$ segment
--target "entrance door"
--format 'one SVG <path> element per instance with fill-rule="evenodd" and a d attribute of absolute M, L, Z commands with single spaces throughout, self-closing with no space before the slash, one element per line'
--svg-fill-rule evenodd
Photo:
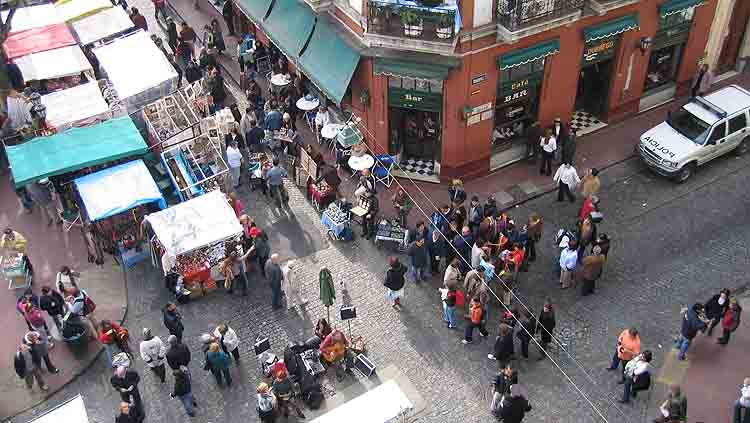
<path fill-rule="evenodd" d="M 718 60 L 716 74 L 723 73 L 734 69 L 735 67 L 750 17 L 750 1 L 744 0 L 735 0 L 735 4 L 729 26 L 729 30 L 725 39 L 720 56 Z"/>
<path fill-rule="evenodd" d="M 579 77 L 578 86 L 578 91 L 576 101 L 576 110 L 581 110 L 587 112 L 601 118 L 605 114 L 610 82 L 613 59 L 609 59 L 591 64 L 587 64 L 582 67 Z"/>

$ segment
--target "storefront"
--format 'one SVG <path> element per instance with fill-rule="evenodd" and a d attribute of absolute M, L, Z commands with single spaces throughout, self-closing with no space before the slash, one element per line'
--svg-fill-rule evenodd
<path fill-rule="evenodd" d="M 387 76 L 388 83 L 389 154 L 395 156 L 399 162 L 399 172 L 407 176 L 426 179 L 435 179 L 439 176 L 442 144 L 443 106 L 443 81 L 447 79 L 448 73 L 447 67 L 386 59 L 375 59 L 375 74 Z"/>
<path fill-rule="evenodd" d="M 639 109 L 644 110 L 672 99 L 675 95 L 677 77 L 687 45 L 696 6 L 702 4 L 702 0 L 674 0 L 659 6 L 659 20 L 657 32 L 652 42 L 651 52 L 644 84 L 644 92 Z"/>
<path fill-rule="evenodd" d="M 591 27 L 584 29 L 584 46 L 575 103 L 576 115 L 573 120 L 577 119 L 581 122 L 572 122 L 580 131 L 585 132 L 589 120 L 605 120 L 608 109 L 609 92 L 613 77 L 620 44 L 620 33 L 640 28 L 637 14 L 622 17 Z"/>
<path fill-rule="evenodd" d="M 533 122 L 537 120 L 544 77 L 546 58 L 561 51 L 559 39 L 554 39 L 523 49 L 516 50 L 498 57 L 499 74 L 495 107 L 495 124 L 490 140 L 492 144 L 492 156 L 490 166 L 491 171 L 522 159 L 526 151 L 526 130 Z"/>

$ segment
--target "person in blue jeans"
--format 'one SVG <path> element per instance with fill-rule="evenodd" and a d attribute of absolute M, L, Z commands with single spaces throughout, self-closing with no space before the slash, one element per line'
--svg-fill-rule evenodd
<path fill-rule="evenodd" d="M 206 355 L 207 362 L 209 363 L 209 368 L 214 375 L 219 386 L 223 386 L 223 381 L 226 380 L 226 385 L 229 387 L 232 383 L 231 375 L 229 371 L 230 359 L 228 355 L 222 351 L 220 346 L 216 341 L 210 345 Z"/>
<path fill-rule="evenodd" d="M 271 256 L 269 261 L 265 265 L 265 271 L 266 277 L 270 285 L 272 292 L 272 307 L 274 310 L 282 307 L 281 302 L 281 283 L 283 276 L 283 272 L 279 264 L 279 255 L 274 253 Z"/>
<path fill-rule="evenodd" d="M 175 380 L 174 388 L 171 396 L 172 398 L 176 397 L 180 399 L 188 416 L 193 417 L 195 416 L 194 407 L 197 407 L 198 405 L 192 393 L 191 382 L 191 377 L 186 367 L 182 366 L 180 368 L 172 370 Z"/>
<path fill-rule="evenodd" d="M 679 349 L 678 358 L 680 360 L 685 360 L 685 356 L 692 341 L 698 333 L 698 332 L 706 330 L 708 321 L 704 314 L 704 307 L 701 303 L 696 303 L 688 309 L 683 319 L 682 323 L 680 336 L 676 343 L 675 347 Z"/>
<path fill-rule="evenodd" d="M 426 278 L 425 275 L 429 262 L 429 253 L 425 243 L 425 238 L 418 238 L 413 242 L 412 242 L 407 251 L 407 255 L 410 257 L 411 271 L 415 283 L 420 283 Z"/>
<path fill-rule="evenodd" d="M 457 295 L 457 291 L 455 283 L 449 283 L 448 287 L 444 289 L 439 289 L 443 296 L 444 321 L 446 322 L 449 329 L 453 329 L 457 328 L 456 305 Z"/>

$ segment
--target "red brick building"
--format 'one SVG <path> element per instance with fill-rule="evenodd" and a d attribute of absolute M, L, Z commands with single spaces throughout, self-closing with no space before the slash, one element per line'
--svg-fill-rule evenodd
<path fill-rule="evenodd" d="M 669 100 L 688 91 L 698 64 L 703 57 L 717 0 L 458 0 L 258 0 L 236 0 L 238 9 L 249 19 L 240 24 L 254 23 L 259 39 L 276 43 L 297 67 L 329 101 L 360 116 L 368 144 L 375 150 L 397 156 L 408 175 L 432 180 L 479 176 L 520 159 L 524 153 L 526 127 L 537 119 L 544 127 L 559 117 L 583 134 Z"/>

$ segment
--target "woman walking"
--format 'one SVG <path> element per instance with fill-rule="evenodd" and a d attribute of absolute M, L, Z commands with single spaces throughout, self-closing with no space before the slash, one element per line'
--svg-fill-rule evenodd
<path fill-rule="evenodd" d="M 555 315 L 551 300 L 547 299 L 537 320 L 536 330 L 540 333 L 540 343 L 541 353 L 539 360 L 546 358 L 546 352 L 547 346 L 552 340 L 552 334 L 556 324 Z"/>
<path fill-rule="evenodd" d="M 234 330 L 226 324 L 220 324 L 215 330 L 213 335 L 218 341 L 222 351 L 228 355 L 231 354 L 234 358 L 238 366 L 240 359 L 239 345 L 240 341 L 239 338 Z"/>
<path fill-rule="evenodd" d="M 211 371 L 215 377 L 219 386 L 223 386 L 223 381 L 226 380 L 227 387 L 230 387 L 232 383 L 232 379 L 229 370 L 229 364 L 230 360 L 228 355 L 222 351 L 219 343 L 213 342 L 209 347 L 206 357 L 208 363 Z"/>

